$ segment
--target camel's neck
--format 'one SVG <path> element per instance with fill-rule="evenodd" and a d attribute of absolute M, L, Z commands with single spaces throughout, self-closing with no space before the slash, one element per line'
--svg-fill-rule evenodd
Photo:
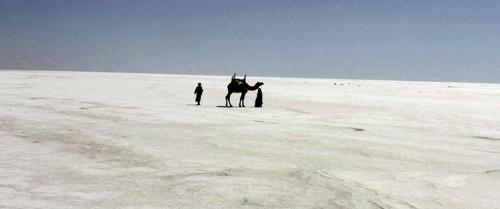
<path fill-rule="evenodd" d="M 253 86 L 249 86 L 248 90 L 253 91 L 259 88 L 261 86 L 256 84 Z"/>

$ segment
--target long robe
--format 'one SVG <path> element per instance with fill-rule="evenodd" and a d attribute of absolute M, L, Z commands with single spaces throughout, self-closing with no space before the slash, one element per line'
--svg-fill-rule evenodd
<path fill-rule="evenodd" d="M 201 86 L 199 86 L 195 89 L 194 93 L 196 94 L 196 98 L 195 101 L 199 103 L 200 103 L 203 90 Z"/>
<path fill-rule="evenodd" d="M 262 107 L 263 103 L 263 97 L 261 89 L 259 87 L 257 94 L 257 96 L 255 102 L 255 107 Z"/>

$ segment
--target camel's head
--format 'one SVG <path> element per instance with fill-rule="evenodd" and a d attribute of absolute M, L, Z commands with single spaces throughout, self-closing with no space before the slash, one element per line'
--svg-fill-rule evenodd
<path fill-rule="evenodd" d="M 262 82 L 257 82 L 255 86 L 259 87 L 260 86 L 264 85 L 264 83 Z"/>

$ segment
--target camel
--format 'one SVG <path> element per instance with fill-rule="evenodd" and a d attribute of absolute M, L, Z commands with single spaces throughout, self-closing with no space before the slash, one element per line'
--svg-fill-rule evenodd
<path fill-rule="evenodd" d="M 228 84 L 227 89 L 228 87 L 228 92 L 225 98 L 226 100 L 226 106 L 228 106 L 228 102 L 230 107 L 232 107 L 231 100 L 230 102 L 230 97 L 232 93 L 241 93 L 241 95 L 239 103 L 239 107 L 245 107 L 244 102 L 245 96 L 248 90 L 249 91 L 253 91 L 257 89 L 261 86 L 265 84 L 261 82 L 257 82 L 254 86 L 250 86 L 246 81 L 246 74 L 243 79 L 236 79 L 236 74 L 234 74 L 231 79 L 231 82 Z"/>

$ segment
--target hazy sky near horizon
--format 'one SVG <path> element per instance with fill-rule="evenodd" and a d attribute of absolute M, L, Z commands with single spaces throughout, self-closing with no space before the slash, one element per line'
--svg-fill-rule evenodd
<path fill-rule="evenodd" d="M 230 75 L 234 72 L 257 76 L 279 76 L 412 80 L 490 82 L 500 82 L 500 1 L 494 0 L 414 0 L 212 0 L 0 0 L 0 69 L 26 69 L 104 71 Z"/>

